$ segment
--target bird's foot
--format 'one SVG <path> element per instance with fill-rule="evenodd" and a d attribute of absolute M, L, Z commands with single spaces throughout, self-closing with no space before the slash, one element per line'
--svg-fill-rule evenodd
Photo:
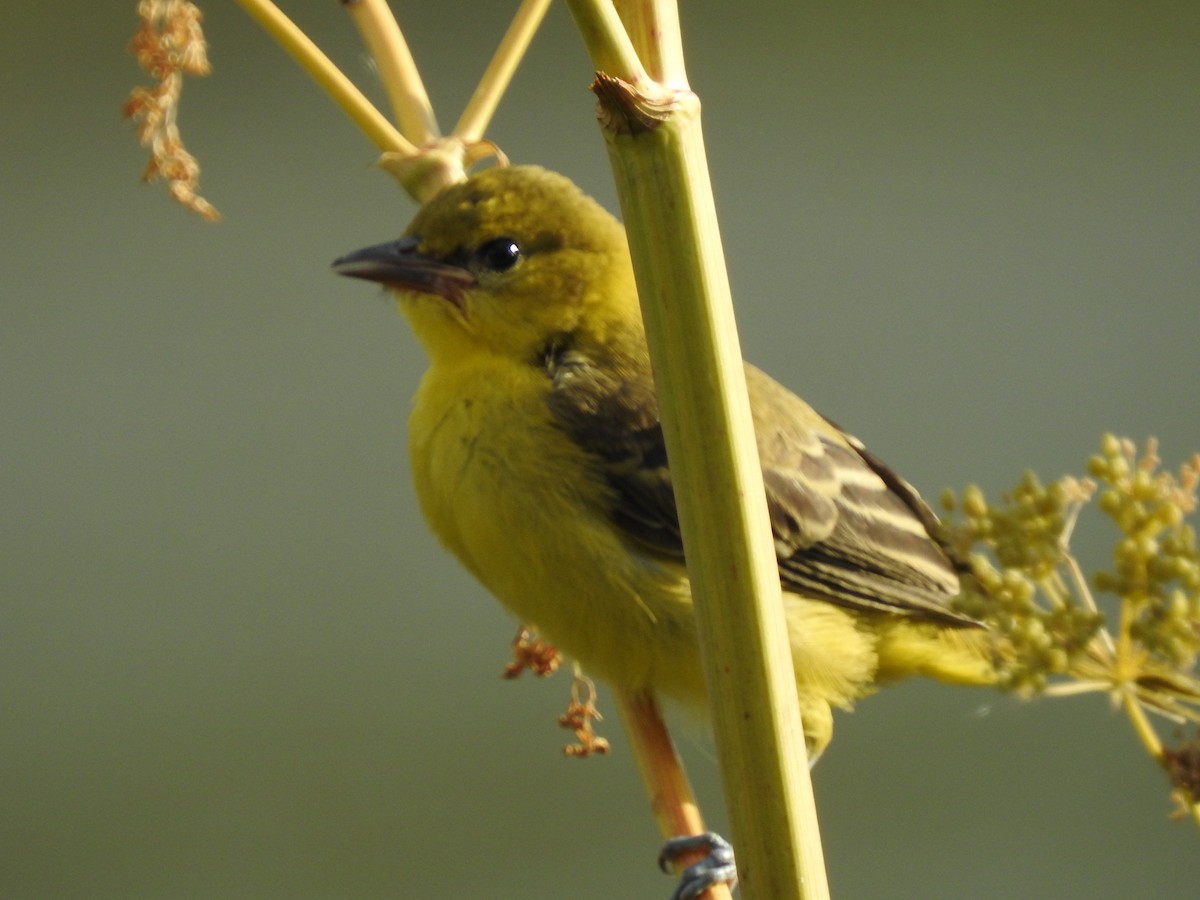
<path fill-rule="evenodd" d="M 666 841 L 659 855 L 659 867 L 665 871 L 671 870 L 667 867 L 682 855 L 698 850 L 706 850 L 707 854 L 703 859 L 686 867 L 680 875 L 680 882 L 669 900 L 690 900 L 697 897 L 714 884 L 727 883 L 731 889 L 737 884 L 737 875 L 733 849 L 729 842 L 713 831 L 697 835 L 678 837 Z"/>

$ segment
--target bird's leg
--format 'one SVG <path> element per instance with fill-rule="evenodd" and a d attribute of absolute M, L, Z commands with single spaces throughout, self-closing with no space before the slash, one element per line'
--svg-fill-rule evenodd
<path fill-rule="evenodd" d="M 735 877 L 731 850 L 726 842 L 707 832 L 683 768 L 661 716 L 656 700 L 648 694 L 617 690 L 617 702 L 641 773 L 652 811 L 667 842 L 659 863 L 669 861 L 686 865 L 681 882 L 672 899 L 704 896 L 706 900 L 730 900 L 730 886 Z M 727 857 L 718 867 L 706 862 L 705 850 L 711 856 L 718 845 L 724 846 Z M 723 874 L 705 877 L 705 870 Z"/>

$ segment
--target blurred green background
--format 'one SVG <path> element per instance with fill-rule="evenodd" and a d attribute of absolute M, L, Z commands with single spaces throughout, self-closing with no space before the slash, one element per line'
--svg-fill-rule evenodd
<path fill-rule="evenodd" d="M 514 624 L 429 537 L 415 509 L 405 458 L 405 410 L 424 361 L 404 324 L 376 290 L 329 274 L 335 255 L 398 234 L 414 207 L 372 163 L 372 147 L 231 2 L 206 4 L 214 77 L 185 87 L 181 127 L 224 223 L 209 227 L 137 181 L 144 159 L 118 109 L 139 74 L 125 49 L 136 20 L 129 4 L 14 4 L 1 31 L 0 259 L 0 897 L 13 898 L 667 897 L 672 882 L 654 868 L 658 839 L 614 714 L 605 722 L 612 757 L 566 761 L 555 725 L 569 682 L 500 681 Z M 1171 464 L 1200 448 L 1196 339 L 1200 318 L 1200 3 L 950 2 L 741 5 L 697 1 L 682 4 L 690 77 L 704 102 L 708 147 L 746 354 L 862 438 L 929 495 L 973 480 L 997 492 L 1030 466 L 1048 478 L 1079 469 L 1104 430 L 1159 438 Z M 1165 783 L 1103 697 L 1024 703 L 993 693 L 914 683 L 884 693 L 838 719 L 834 743 L 814 775 L 832 886 L 839 898 L 1181 897 L 1200 883 L 1200 837 L 1193 825 L 1169 823 Z M 554 166 L 615 207 L 588 86 L 591 71 L 564 7 L 555 7 L 490 132 L 514 160 Z M 398 11 L 446 128 L 453 123 L 507 19 L 509 3 L 405 3 Z M 354 31 L 334 1 L 295 2 L 286 8 L 361 85 L 373 83 Z M 693 727 L 681 741 L 713 825 L 725 823 L 708 741 Z M 1093 517 L 1078 540 L 1085 563 L 1099 564 L 1107 532 Z"/>

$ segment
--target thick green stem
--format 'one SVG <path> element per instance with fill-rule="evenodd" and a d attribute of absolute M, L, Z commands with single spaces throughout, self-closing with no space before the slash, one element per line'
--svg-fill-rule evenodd
<path fill-rule="evenodd" d="M 600 121 L 609 149 L 630 244 L 647 333 L 697 617 L 717 746 L 746 899 L 813 900 L 829 896 L 797 702 L 788 636 L 740 352 L 700 128 L 699 101 L 683 86 L 651 83 L 627 36 L 615 32 L 613 8 L 600 0 L 571 0 L 570 5 L 599 72 L 594 88 L 600 99 Z M 655 64 L 681 76 L 683 62 L 667 56 Z M 658 23 L 678 22 L 674 15 L 656 15 Z M 679 38 L 676 34 L 661 36 L 668 46 Z"/>

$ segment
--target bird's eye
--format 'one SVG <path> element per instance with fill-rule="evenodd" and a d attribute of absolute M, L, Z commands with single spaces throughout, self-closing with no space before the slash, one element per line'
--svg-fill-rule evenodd
<path fill-rule="evenodd" d="M 476 264 L 481 270 L 493 272 L 504 272 L 514 267 L 521 258 L 521 247 L 510 237 L 500 237 L 488 241 L 479 246 L 474 253 L 474 257 Z"/>

